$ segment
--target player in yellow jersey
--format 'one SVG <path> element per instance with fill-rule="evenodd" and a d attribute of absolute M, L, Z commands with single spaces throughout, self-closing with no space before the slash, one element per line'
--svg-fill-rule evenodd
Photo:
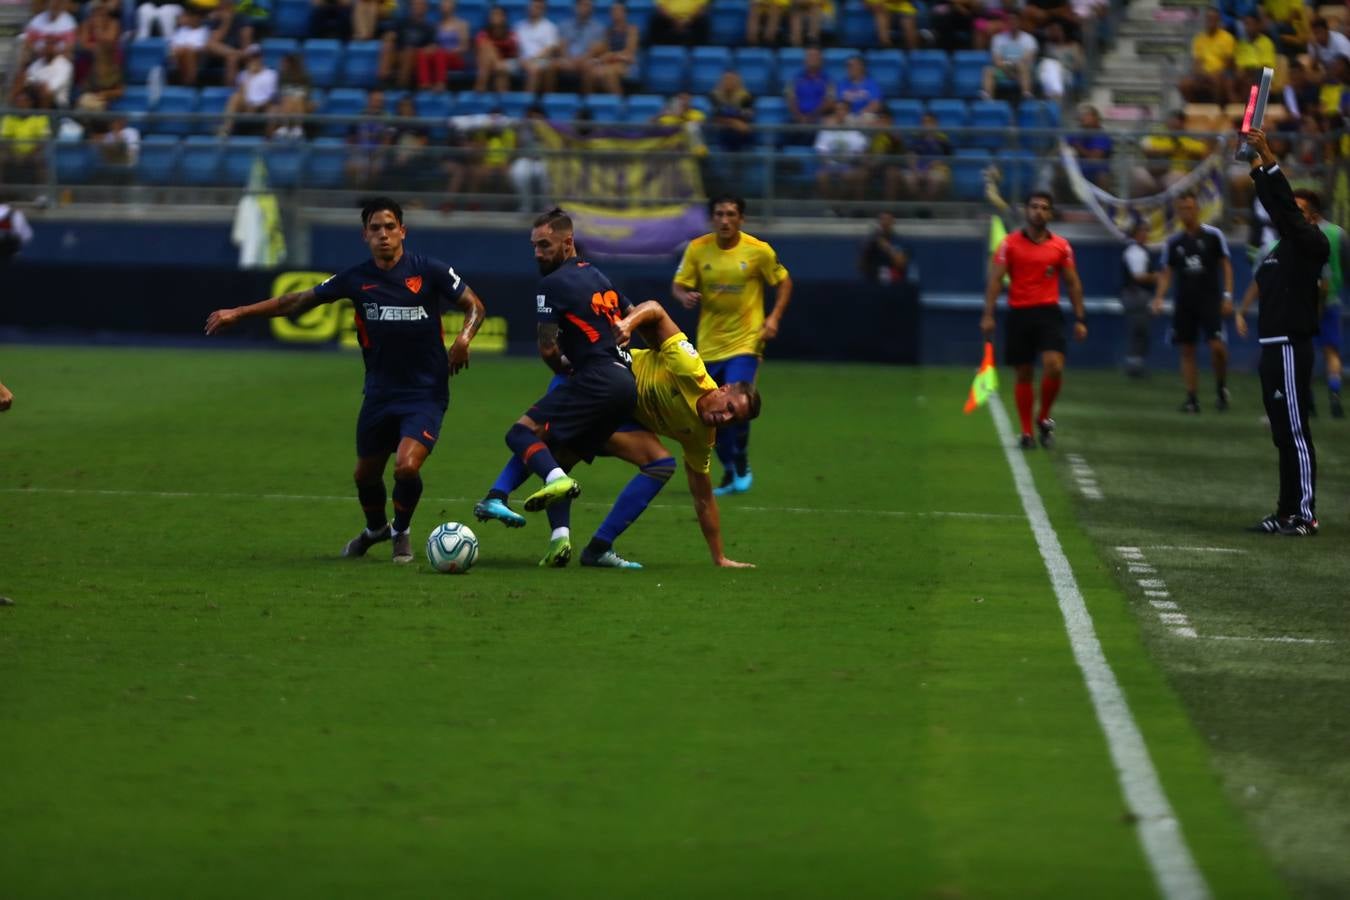
<path fill-rule="evenodd" d="M 708 203 L 715 231 L 689 242 L 671 287 L 674 298 L 689 310 L 701 306 L 696 344 L 711 376 L 720 385 L 738 382 L 754 383 L 765 343 L 776 337 L 793 290 L 790 276 L 769 244 L 742 231 L 745 209 L 744 198 L 719 194 Z M 719 430 L 715 451 L 724 469 L 723 479 L 715 494 L 745 493 L 753 482 L 748 460 L 749 424 L 737 423 Z M 776 287 L 775 302 L 767 317 L 764 310 L 764 285 Z"/>
<path fill-rule="evenodd" d="M 755 385 L 742 382 L 719 386 L 711 379 L 697 351 L 658 302 L 648 301 L 635 307 L 613 327 L 617 344 L 624 347 L 635 332 L 640 334 L 650 349 L 632 350 L 632 368 L 637 384 L 638 399 L 633 421 L 624 425 L 607 441 L 604 452 L 636 465 L 640 471 L 623 490 L 580 557 L 581 565 L 612 568 L 641 568 L 640 564 L 624 559 L 612 550 L 614 542 L 642 513 L 674 473 L 675 460 L 656 435 L 674 438 L 683 449 L 685 471 L 699 524 L 716 566 L 739 568 L 750 566 L 724 556 L 719 517 L 710 475 L 712 450 L 719 426 L 747 421 L 758 415 L 761 401 Z M 527 521 L 506 505 L 510 493 L 530 476 L 513 458 L 485 499 L 475 505 L 474 514 L 480 520 L 498 519 L 509 527 L 522 527 Z"/>

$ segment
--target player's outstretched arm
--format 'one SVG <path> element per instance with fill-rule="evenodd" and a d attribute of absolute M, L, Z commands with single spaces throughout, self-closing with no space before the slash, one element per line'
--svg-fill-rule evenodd
<path fill-rule="evenodd" d="M 738 568 L 754 568 L 753 564 L 739 562 L 729 559 L 724 555 L 720 527 L 720 515 L 712 490 L 711 476 L 707 473 L 694 471 L 686 464 L 685 469 L 691 494 L 699 524 L 709 548 L 714 564 L 719 567 Z"/>
<path fill-rule="evenodd" d="M 206 335 L 214 335 L 232 326 L 242 319 L 262 317 L 267 318 L 293 315 L 318 306 L 322 302 L 317 298 L 313 289 L 290 293 L 249 305 L 227 309 L 215 310 L 208 317 L 205 329 Z"/>
<path fill-rule="evenodd" d="M 654 300 L 648 300 L 636 306 L 625 316 L 612 326 L 616 342 L 621 346 L 627 346 L 635 332 L 640 334 L 651 349 L 659 348 L 664 341 L 678 333 L 680 329 L 661 304 Z"/>
<path fill-rule="evenodd" d="M 471 288 L 466 287 L 456 303 L 465 313 L 463 327 L 448 351 L 449 368 L 451 376 L 468 367 L 470 354 L 469 349 L 470 342 L 480 329 L 485 316 L 485 306 Z"/>

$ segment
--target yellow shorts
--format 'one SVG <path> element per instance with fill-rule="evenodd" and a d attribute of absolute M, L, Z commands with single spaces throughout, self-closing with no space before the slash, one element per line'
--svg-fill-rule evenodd
<path fill-rule="evenodd" d="M 908 0 L 879 0 L 879 2 L 870 2 L 868 5 L 874 8 L 879 6 L 890 12 L 908 16 L 912 16 L 917 15 L 917 9 L 913 3 Z"/>

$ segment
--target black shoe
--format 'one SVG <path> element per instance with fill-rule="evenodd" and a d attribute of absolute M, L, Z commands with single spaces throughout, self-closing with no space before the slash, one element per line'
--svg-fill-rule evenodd
<path fill-rule="evenodd" d="M 1216 404 L 1216 410 L 1220 412 L 1229 410 L 1231 396 L 1229 390 L 1225 387 L 1218 389 Z"/>
<path fill-rule="evenodd" d="M 1200 408 L 1197 400 L 1193 398 L 1188 398 L 1179 408 L 1179 412 L 1186 414 L 1200 414 Z"/>
<path fill-rule="evenodd" d="M 1048 450 L 1053 448 L 1055 443 L 1054 433 L 1055 427 L 1054 419 L 1046 418 L 1038 421 L 1039 438 L 1039 442 L 1042 447 Z"/>
<path fill-rule="evenodd" d="M 1319 529 L 1319 522 L 1315 519 L 1308 520 L 1298 516 L 1280 518 L 1278 528 L 1279 534 L 1287 536 L 1315 536 Z"/>
<path fill-rule="evenodd" d="M 1252 532 L 1266 534 L 1277 534 L 1280 530 L 1280 517 L 1274 513 L 1261 520 L 1253 526 L 1249 526 L 1246 530 Z"/>
<path fill-rule="evenodd" d="M 391 526 L 387 523 L 382 529 L 373 533 L 368 530 L 364 530 L 345 545 L 342 555 L 344 557 L 351 558 L 364 556 L 370 547 L 380 542 L 389 540 L 391 536 Z"/>
<path fill-rule="evenodd" d="M 1032 450 L 1036 449 L 1037 445 L 1035 438 L 1030 434 L 1024 434 L 1020 436 L 1019 447 L 1024 450 Z"/>
<path fill-rule="evenodd" d="M 1343 419 L 1345 415 L 1340 395 L 1341 394 L 1332 392 L 1329 397 L 1329 405 L 1332 418 L 1337 419 Z"/>

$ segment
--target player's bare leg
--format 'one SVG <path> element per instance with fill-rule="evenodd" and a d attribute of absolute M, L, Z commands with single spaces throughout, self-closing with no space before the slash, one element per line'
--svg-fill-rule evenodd
<path fill-rule="evenodd" d="M 389 539 L 391 535 L 390 525 L 386 515 L 386 495 L 383 476 L 389 453 L 376 456 L 358 458 L 354 473 L 354 479 L 357 489 L 359 501 L 366 518 L 366 528 L 346 545 L 342 553 L 343 557 L 361 557 L 375 544 Z"/>
<path fill-rule="evenodd" d="M 1216 381 L 1216 409 L 1221 412 L 1226 411 L 1229 407 L 1229 393 L 1226 383 L 1228 356 L 1227 344 L 1221 339 L 1216 338 L 1209 341 L 1211 361 Z"/>
<path fill-rule="evenodd" d="M 578 497 L 581 491 L 580 485 L 567 475 L 562 465 L 542 438 L 543 428 L 528 416 L 522 416 L 506 434 L 506 442 L 511 449 L 531 470 L 545 481 L 545 486 L 526 499 L 524 507 L 527 512 L 536 512 L 563 500 Z"/>
<path fill-rule="evenodd" d="M 613 549 L 614 542 L 642 513 L 661 490 L 674 472 L 675 461 L 653 432 L 639 430 L 615 433 L 604 447 L 608 453 L 637 467 L 639 472 L 622 491 L 588 545 L 583 549 L 580 561 L 583 566 L 628 569 L 641 569 L 641 564 L 622 558 Z"/>
<path fill-rule="evenodd" d="M 1040 409 L 1037 419 L 1040 445 L 1049 450 L 1054 446 L 1054 435 L 1055 423 L 1051 415 L 1052 407 L 1061 387 L 1064 367 L 1064 354 L 1057 351 L 1047 351 L 1042 354 L 1042 376 L 1040 402 Z"/>
<path fill-rule="evenodd" d="M 1021 435 L 1018 445 L 1023 449 L 1035 449 L 1036 443 L 1032 433 L 1034 398 L 1034 362 L 1015 365 L 1015 399 L 1021 427 Z"/>
<path fill-rule="evenodd" d="M 391 524 L 393 543 L 392 559 L 396 563 L 410 563 L 414 557 L 411 541 L 410 523 L 423 489 L 419 471 L 430 452 L 430 448 L 415 438 L 403 437 L 400 442 L 397 453 L 394 473 L 395 485 L 393 493 L 394 518 Z"/>

